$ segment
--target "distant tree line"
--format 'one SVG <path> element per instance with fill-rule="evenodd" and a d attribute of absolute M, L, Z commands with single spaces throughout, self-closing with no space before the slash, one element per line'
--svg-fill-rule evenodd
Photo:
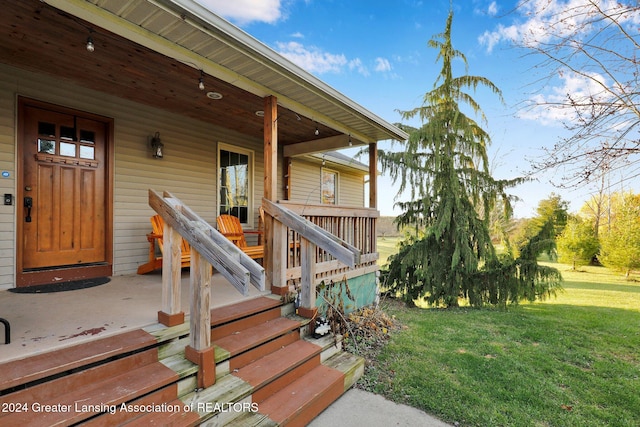
<path fill-rule="evenodd" d="M 581 208 L 577 214 L 568 214 L 568 203 L 556 194 L 552 193 L 548 198 L 541 201 L 533 218 L 514 221 L 510 227 L 511 239 L 517 247 L 530 239 L 542 229 L 547 223 L 551 224 L 551 235 L 554 243 L 548 246 L 547 257 L 570 265 L 574 270 L 583 265 L 603 265 L 614 270 L 623 272 L 628 279 L 633 271 L 640 269 L 640 195 L 632 192 L 619 191 L 609 194 L 601 193 L 593 196 Z"/>

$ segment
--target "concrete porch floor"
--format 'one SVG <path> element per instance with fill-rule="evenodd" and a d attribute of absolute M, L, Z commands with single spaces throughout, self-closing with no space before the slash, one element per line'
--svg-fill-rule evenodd
<path fill-rule="evenodd" d="M 18 294 L 4 290 L 0 291 L 0 317 L 7 319 L 11 325 L 11 344 L 4 344 L 4 330 L 0 331 L 0 363 L 105 337 L 127 331 L 137 329 L 157 323 L 157 313 L 161 308 L 162 296 L 160 271 L 146 275 L 136 275 L 112 276 L 110 283 L 90 288 L 56 293 Z M 219 273 L 214 273 L 210 299 L 212 308 L 233 304 L 245 298 Z M 182 309 L 188 316 L 189 310 L 189 272 L 185 270 L 182 276 Z M 253 298 L 270 292 L 261 292 L 250 286 L 250 294 L 247 298 Z"/>

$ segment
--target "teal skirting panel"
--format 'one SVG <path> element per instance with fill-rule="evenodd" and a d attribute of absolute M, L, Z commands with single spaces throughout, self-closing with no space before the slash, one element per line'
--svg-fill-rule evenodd
<path fill-rule="evenodd" d="M 316 300 L 316 304 L 321 314 L 325 314 L 328 306 L 332 305 L 337 308 L 340 307 L 342 312 L 349 313 L 363 307 L 377 303 L 379 292 L 376 273 L 374 272 L 349 279 L 345 281 L 323 283 L 318 286 L 318 294 Z"/>

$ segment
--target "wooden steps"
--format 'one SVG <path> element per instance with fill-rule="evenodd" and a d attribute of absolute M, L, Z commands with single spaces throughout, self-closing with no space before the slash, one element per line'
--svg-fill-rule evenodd
<path fill-rule="evenodd" d="M 262 297 L 212 311 L 211 321 L 216 363 L 216 384 L 205 389 L 197 389 L 196 374 L 199 368 L 184 357 L 184 349 L 188 342 L 188 323 L 170 328 L 155 326 L 91 342 L 18 361 L 0 365 L 0 403 L 26 403 L 28 408 L 50 406 L 42 411 L 0 413 L 0 425 L 68 425 L 109 426 L 116 425 L 139 426 L 155 425 L 192 426 L 204 423 L 215 425 L 305 425 L 352 385 L 362 372 L 363 359 L 341 352 L 334 339 L 302 339 L 308 320 L 291 315 L 292 309 L 273 297 Z"/>
<path fill-rule="evenodd" d="M 131 401 L 173 383 L 178 379 L 176 373 L 157 361 L 157 353 L 154 349 L 56 378 L 3 396 L 0 400 L 8 405 L 19 403 L 26 405 L 27 411 L 21 412 L 0 413 L 0 425 L 68 425 L 89 419 L 104 412 L 114 411 L 122 403 Z"/>
<path fill-rule="evenodd" d="M 139 350 L 156 344 L 154 337 L 140 329 L 118 335 L 89 342 L 23 359 L 8 362 L 1 365 L 0 376 L 0 391 L 55 375 L 81 366 L 99 362 L 114 356 Z"/>
<path fill-rule="evenodd" d="M 343 376 L 341 372 L 320 364 L 307 374 L 293 382 L 259 404 L 259 413 L 265 415 L 279 425 L 297 425 L 304 426 L 339 397 L 344 392 L 343 383 Z"/>
<path fill-rule="evenodd" d="M 251 327 L 233 332 L 218 339 L 215 343 L 215 345 L 229 352 L 231 357 L 235 356 L 250 350 L 262 344 L 290 333 L 294 333 L 295 329 L 300 328 L 301 323 L 280 317 Z"/>
<path fill-rule="evenodd" d="M 236 370 L 233 374 L 251 385 L 255 391 L 251 394 L 253 402 L 260 403 L 279 389 L 281 385 L 291 382 L 289 377 L 293 375 L 301 376 L 320 364 L 320 353 L 322 349 L 315 345 L 302 340 L 298 340 L 273 352 L 244 367 Z"/>
<path fill-rule="evenodd" d="M 231 421 L 225 424 L 231 427 L 268 426 L 305 426 L 352 386 L 363 373 L 364 369 L 364 359 L 344 352 L 339 352 L 321 364 L 317 365 L 292 381 L 285 384 L 280 384 L 276 391 L 257 404 L 256 411 L 247 411 Z M 261 396 L 260 391 L 254 391 L 253 396 Z M 273 382 L 283 381 L 278 379 Z"/>

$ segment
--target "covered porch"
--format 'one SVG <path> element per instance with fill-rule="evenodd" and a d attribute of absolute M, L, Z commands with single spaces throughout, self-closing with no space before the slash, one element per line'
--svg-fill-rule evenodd
<path fill-rule="evenodd" d="M 53 404 L 94 399 L 95 403 L 176 402 L 261 402 L 260 414 L 235 414 L 271 418 L 277 426 L 295 417 L 302 426 L 353 383 L 364 367 L 360 358 L 340 352 L 333 340 L 311 340 L 308 327 L 318 308 L 317 285 L 364 278 L 374 289 L 367 301 L 375 300 L 376 252 L 377 141 L 407 138 L 406 134 L 192 0 L 12 0 L 5 3 L 0 18 L 0 136 L 1 185 L 7 203 L 0 211 L 0 316 L 11 322 L 11 345 L 0 344 L 0 362 L 4 362 L 4 401 L 47 400 Z M 325 159 L 304 163 L 300 158 L 352 146 L 369 147 L 369 198 L 364 200 L 364 179 L 358 179 L 339 196 L 334 192 L 325 199 L 310 200 L 310 194 L 319 195 Z M 243 211 L 243 228 L 255 229 L 261 206 L 264 210 L 264 257 L 261 264 L 244 260 L 229 240 L 219 239 L 211 251 L 217 215 Z M 156 212 L 165 214 L 163 271 L 136 276 L 137 268 L 149 260 L 149 218 Z M 55 294 L 14 294 L 7 289 L 109 275 L 109 284 Z M 227 181 L 223 167 L 246 165 L 241 207 L 227 203 Z M 227 414 L 195 411 L 184 406 L 177 416 L 190 425 Z M 181 199 L 180 214 L 150 203 L 149 189 L 160 190 L 162 199 Z M 63 425 L 93 420 L 95 414 L 54 414 Z M 190 270 L 181 269 L 180 236 L 191 244 Z M 10 414 L 1 423 L 26 426 L 36 414 Z M 297 314 L 290 299 L 295 291 L 300 295 Z M 119 346 L 119 339 L 134 340 L 134 346 Z M 288 414 L 282 413 L 282 402 L 290 402 Z M 114 415 L 102 410 L 95 418 Z M 75 358 L 77 348 L 88 358 Z M 294 394 L 307 401 L 291 401 Z M 82 252 L 91 247 L 91 258 Z"/>
<path fill-rule="evenodd" d="M 13 248 L 13 257 L 0 258 L 0 288 L 28 285 L 62 277 L 71 280 L 76 276 L 129 274 L 146 261 L 147 252 L 145 234 L 149 232 L 149 218 L 153 213 L 146 201 L 147 188 L 172 191 L 213 225 L 224 206 L 221 152 L 248 153 L 248 181 L 245 211 L 246 228 L 255 228 L 262 199 L 293 204 L 298 215 L 312 217 L 343 239 L 365 245 L 363 262 L 372 265 L 375 250 L 376 166 L 376 142 L 383 139 L 401 139 L 406 135 L 240 30 L 191 1 L 141 1 L 123 8 L 120 1 L 48 0 L 9 1 L 0 22 L 2 90 L 14 97 L 14 102 L 4 106 L 8 116 L 18 116 L 18 122 L 2 128 L 4 146 L 15 153 L 18 162 L 2 168 L 16 172 L 0 182 L 15 200 L 15 209 L 2 211 L 3 223 L 14 227 L 0 236 L 2 243 Z M 52 266 L 28 263 L 33 254 L 22 242 L 34 240 L 37 216 L 30 222 L 30 210 L 22 201 L 33 198 L 35 215 L 48 209 L 37 203 L 50 195 L 54 188 L 40 189 L 21 173 L 34 159 L 24 148 L 33 142 L 21 128 L 21 100 L 43 109 L 60 108 L 72 121 L 85 114 L 106 120 L 103 191 L 100 203 L 104 203 L 94 235 L 101 238 L 102 251 L 93 263 L 71 258 Z M 335 205 L 314 206 L 321 201 L 309 201 L 309 191 L 319 193 L 321 167 L 317 165 L 316 176 L 301 175 L 305 186 L 296 181 L 295 158 L 353 146 L 369 147 L 369 202 L 344 190 L 343 200 L 334 199 Z M 268 287 L 275 285 L 281 293 L 298 277 L 299 259 L 289 258 L 285 267 L 280 262 L 274 284 L 271 254 L 267 248 L 265 256 Z M 317 271 L 317 277 L 336 277 L 347 270 L 327 263 L 330 259 L 319 253 L 316 261 L 326 263 Z M 52 147 L 47 155 L 35 154 L 40 167 L 70 163 Z M 161 135 L 164 146 L 162 159 L 150 146 L 152 136 Z M 295 233 L 286 233 L 289 246 L 299 246 Z M 274 231 L 267 220 L 265 234 L 273 237 Z M 88 36 L 92 41 L 91 53 L 84 47 Z M 56 270 L 57 265 L 68 266 L 78 262 L 78 266 Z M 81 214 L 85 208 L 80 204 L 72 208 Z M 352 214 L 344 208 L 364 210 Z M 74 64 L 63 58 L 76 58 Z"/>

